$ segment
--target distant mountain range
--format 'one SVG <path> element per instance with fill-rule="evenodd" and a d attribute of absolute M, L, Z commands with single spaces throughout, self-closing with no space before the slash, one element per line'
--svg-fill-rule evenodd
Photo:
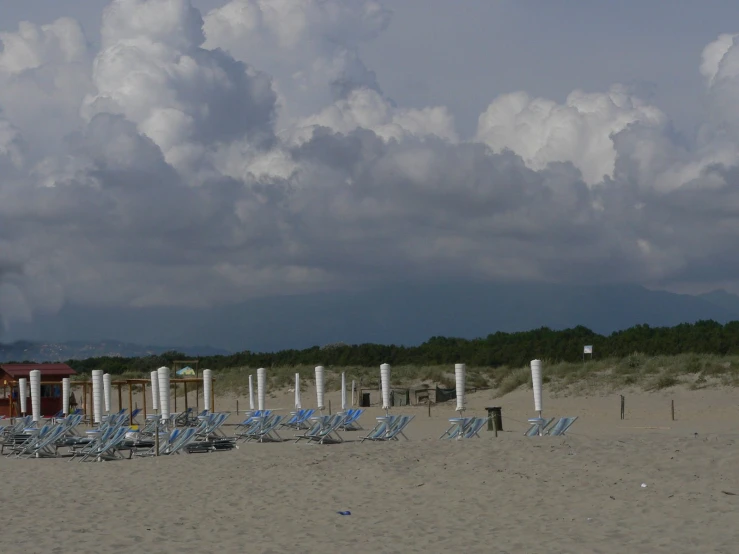
<path fill-rule="evenodd" d="M 0 362 L 21 361 L 43 362 L 48 361 L 61 361 L 104 356 L 139 357 L 160 354 L 167 351 L 178 351 L 193 357 L 229 354 L 226 350 L 207 347 L 197 347 L 188 349 L 145 346 L 115 341 L 106 341 L 90 342 L 72 341 L 56 343 L 31 342 L 26 341 L 18 341 L 8 344 L 0 344 Z"/>
<path fill-rule="evenodd" d="M 690 295 L 651 290 L 638 286 L 574 286 L 539 284 L 488 284 L 467 282 L 438 285 L 420 284 L 393 285 L 367 291 L 312 294 L 264 298 L 209 309 L 169 308 L 96 308 L 66 305 L 58 314 L 45 316 L 12 329 L 10 340 L 23 338 L 26 342 L 0 346 L 0 359 L 68 359 L 102 355 L 140 356 L 175 349 L 193 355 L 214 354 L 246 350 L 266 352 L 334 343 L 374 343 L 408 345 L 420 344 L 432 336 L 478 337 L 499 331 L 524 331 L 544 326 L 559 329 L 583 325 L 603 335 L 638 324 L 665 326 L 710 319 L 723 323 L 739 319 L 739 297 L 722 290 L 700 295 Z M 141 344 L 164 344 L 185 345 L 176 348 L 147 346 Z M 202 344 L 213 345 L 209 347 L 189 347 Z"/>

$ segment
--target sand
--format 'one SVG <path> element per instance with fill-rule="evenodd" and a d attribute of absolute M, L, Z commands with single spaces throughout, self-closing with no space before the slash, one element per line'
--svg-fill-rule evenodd
<path fill-rule="evenodd" d="M 619 420 L 619 395 L 554 398 L 544 395 L 545 414 L 580 416 L 567 437 L 523 438 L 526 418 L 534 416 L 530 391 L 521 391 L 493 400 L 486 391 L 469 396 L 469 414 L 484 415 L 486 405 L 502 406 L 504 431 L 496 438 L 485 429 L 478 440 L 438 441 L 454 414 L 452 404 L 435 406 L 429 418 L 426 407 L 404 407 L 394 411 L 416 415 L 408 430 L 410 442 L 358 443 L 359 432 L 342 434 L 347 442 L 339 445 L 279 444 L 241 444 L 237 451 L 96 463 L 80 463 L 59 459 L 27 460 L 0 458 L 0 468 L 7 477 L 2 498 L 4 517 L 2 552 L 173 552 L 324 553 L 405 552 L 497 553 L 738 552 L 739 545 L 738 391 L 723 389 L 696 391 L 675 389 L 659 393 L 626 392 L 627 420 Z M 269 399 L 270 407 L 289 409 L 293 394 L 286 392 Z M 360 422 L 368 429 L 380 411 L 372 407 Z M 218 399 L 218 409 L 235 408 L 235 399 Z M 675 399 L 677 421 L 671 421 L 670 401 Z M 312 396 L 304 392 L 304 405 L 311 406 Z M 340 397 L 333 393 L 328 396 L 337 407 Z"/>

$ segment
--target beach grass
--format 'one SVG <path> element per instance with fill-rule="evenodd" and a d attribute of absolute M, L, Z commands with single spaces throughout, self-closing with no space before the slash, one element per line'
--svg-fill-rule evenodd
<path fill-rule="evenodd" d="M 554 394 L 589 394 L 595 391 L 607 392 L 629 388 L 654 391 L 681 385 L 694 389 L 722 386 L 739 386 L 739 356 L 722 356 L 703 354 L 684 354 L 673 356 L 651 356 L 635 353 L 627 357 L 590 360 L 583 362 L 556 362 L 542 360 L 544 371 L 543 380 Z M 479 389 L 493 389 L 498 396 L 512 392 L 521 387 L 531 387 L 531 374 L 528 366 L 520 367 L 499 366 L 495 367 L 467 367 L 467 387 Z M 454 366 L 418 366 L 407 365 L 392 367 L 392 387 L 409 388 L 424 386 L 454 388 Z M 326 366 L 326 392 L 339 390 L 342 372 L 346 373 L 347 384 L 354 380 L 362 388 L 378 388 L 380 384 L 380 368 L 355 366 L 339 367 Z M 233 367 L 214 371 L 215 394 L 248 396 L 248 379 L 251 374 L 256 387 L 256 367 Z M 292 387 L 296 372 L 301 376 L 301 388 L 313 385 L 315 378 L 315 366 L 269 367 L 267 372 L 268 390 L 272 391 Z M 149 372 L 127 372 L 114 378 L 123 380 L 149 378 Z M 82 374 L 76 378 L 88 381 L 89 375 Z"/>

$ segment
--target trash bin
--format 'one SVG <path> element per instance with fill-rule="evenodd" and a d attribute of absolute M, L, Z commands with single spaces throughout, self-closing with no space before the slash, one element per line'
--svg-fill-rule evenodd
<path fill-rule="evenodd" d="M 486 407 L 488 414 L 488 431 L 493 431 L 497 427 L 498 432 L 503 430 L 502 423 L 502 407 Z M 495 428 L 493 424 L 493 423 L 495 423 Z"/>
<path fill-rule="evenodd" d="M 361 407 L 370 407 L 370 393 L 362 393 Z"/>

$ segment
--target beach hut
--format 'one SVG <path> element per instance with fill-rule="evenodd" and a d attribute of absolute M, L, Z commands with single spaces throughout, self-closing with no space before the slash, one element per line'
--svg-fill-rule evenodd
<path fill-rule="evenodd" d="M 41 414 L 46 415 L 52 415 L 62 410 L 63 406 L 62 391 L 62 380 L 77 374 L 71 367 L 63 363 L 30 363 L 18 364 L 9 363 L 0 365 L 0 384 L 2 384 L 2 395 L 0 399 L 0 415 L 11 417 L 20 415 L 18 379 L 23 378 L 28 379 L 32 370 L 39 370 L 41 375 Z"/>

